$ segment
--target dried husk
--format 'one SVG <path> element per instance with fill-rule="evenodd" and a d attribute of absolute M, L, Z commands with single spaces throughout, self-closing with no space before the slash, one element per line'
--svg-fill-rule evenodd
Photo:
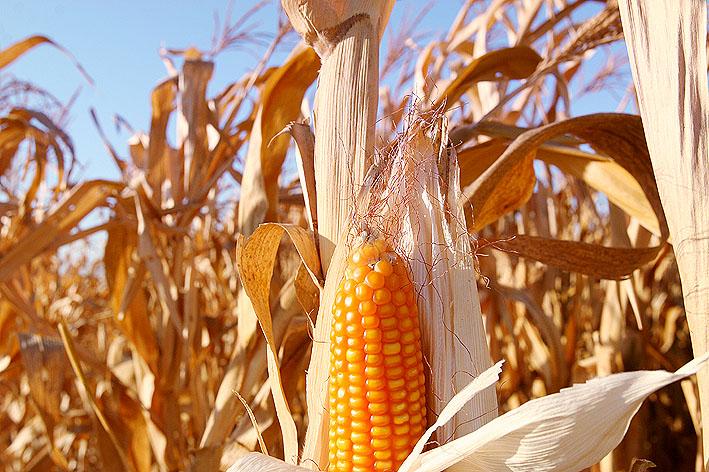
<path fill-rule="evenodd" d="M 706 2 L 691 0 L 658 0 L 651 2 L 620 0 L 619 5 L 640 110 L 659 191 L 660 199 L 665 212 L 681 279 L 685 309 L 695 357 L 709 350 L 709 136 L 709 94 L 707 90 L 707 52 L 706 47 L 707 17 Z M 704 461 L 705 469 L 709 466 L 709 373 L 705 367 L 698 374 L 700 404 L 702 412 Z"/>
<path fill-rule="evenodd" d="M 399 470 L 403 472 L 439 472 L 444 470 L 464 472 L 503 471 L 525 472 L 562 470 L 572 472 L 583 470 L 596 463 L 619 443 L 628 429 L 631 420 L 645 399 L 658 389 L 696 373 L 709 359 L 708 353 L 672 373 L 663 370 L 626 372 L 595 379 L 564 389 L 559 393 L 533 400 L 493 420 L 474 432 L 423 453 L 422 449 L 433 430 L 449 419 L 467 402 L 496 383 L 501 371 L 501 361 L 475 379 L 451 400 L 441 413 L 439 419 L 425 434 Z M 236 461 L 228 471 L 235 472 L 246 472 L 266 470 L 277 472 L 299 472 L 307 469 L 290 465 L 257 453 L 251 453 Z"/>
<path fill-rule="evenodd" d="M 451 398 L 474 378 L 490 367 L 491 363 L 476 284 L 476 276 L 470 237 L 465 223 L 457 160 L 454 150 L 449 146 L 445 119 L 435 114 L 422 118 L 412 114 L 388 170 L 377 177 L 387 184 L 383 192 L 387 199 L 381 215 L 366 215 L 385 219 L 385 234 L 398 235 L 397 248 L 409 262 L 414 282 L 419 295 L 419 309 L 421 314 L 422 342 L 428 377 L 427 396 L 430 423 L 434 420 Z M 472 431 L 497 416 L 497 403 L 494 389 L 487 389 L 464 407 L 437 432 L 437 441 L 442 443 Z M 371 189 L 378 194 L 376 182 Z"/>

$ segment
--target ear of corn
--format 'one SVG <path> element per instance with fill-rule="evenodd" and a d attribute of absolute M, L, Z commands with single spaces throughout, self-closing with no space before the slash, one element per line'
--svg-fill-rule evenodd
<path fill-rule="evenodd" d="M 333 307 L 332 328 L 330 338 L 329 423 L 329 459 L 331 471 L 395 471 L 411 451 L 426 426 L 425 378 L 415 291 L 404 262 L 382 238 L 356 247 L 350 255 L 344 277 L 339 285 Z"/>

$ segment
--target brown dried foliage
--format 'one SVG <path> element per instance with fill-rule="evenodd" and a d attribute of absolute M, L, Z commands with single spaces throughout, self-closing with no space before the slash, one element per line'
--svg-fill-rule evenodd
<path fill-rule="evenodd" d="M 184 52 L 182 67 L 153 90 L 150 130 L 131 137 L 127 157 L 106 146 L 121 172 L 118 181 L 73 181 L 71 140 L 50 116 L 30 108 L 4 107 L 0 119 L 0 461 L 11 470 L 217 470 L 245 451 L 264 449 L 282 458 L 284 445 L 268 377 L 267 342 L 281 372 L 282 394 L 301 442 L 307 426 L 305 378 L 312 342 L 313 316 L 317 311 L 319 264 L 304 266 L 293 242 L 305 247 L 312 224 L 314 188 L 278 184 L 293 143 L 278 133 L 291 122 L 304 122 L 301 103 L 318 72 L 319 60 L 311 49 L 298 45 L 284 63 L 267 69 L 268 58 L 213 98 L 204 93 L 215 64 L 192 50 Z M 466 1 L 446 37 L 421 46 L 410 33 L 389 48 L 407 52 L 382 57 L 400 61 L 398 77 L 381 90 L 378 141 L 385 152 L 404 116 L 405 89 L 413 87 L 420 103 L 449 111 L 452 145 L 458 149 L 469 229 L 474 232 L 481 298 L 493 359 L 507 359 L 498 397 L 503 411 L 593 376 L 626 370 L 662 368 L 672 371 L 691 358 L 689 335 L 684 318 L 680 284 L 638 117 L 627 115 L 600 115 L 568 120 L 572 79 L 578 90 L 594 90 L 607 75 L 584 80 L 579 72 L 590 52 L 619 39 L 617 7 L 610 1 L 595 18 L 577 13 L 585 1 Z M 697 405 L 693 384 L 665 388 L 645 404 L 613 459 L 596 470 L 629 470 L 632 457 L 650 458 L 661 470 L 691 470 L 695 465 Z M 263 257 L 274 260 L 269 307 L 252 307 L 239 279 L 239 258 L 259 251 L 242 240 L 256 231 L 267 232 L 281 248 Z M 312 143 L 305 124 L 296 127 L 303 181 L 312 182 Z M 51 41 L 36 36 L 0 52 L 0 70 L 34 46 Z M 167 128 L 171 115 L 177 118 L 177 143 L 169 143 Z M 259 327 L 258 311 L 270 309 L 273 325 Z M 381 72 L 390 74 L 395 67 L 385 64 Z M 225 36 L 240 38 L 225 26 Z M 293 225 L 261 227 L 267 222 Z"/>

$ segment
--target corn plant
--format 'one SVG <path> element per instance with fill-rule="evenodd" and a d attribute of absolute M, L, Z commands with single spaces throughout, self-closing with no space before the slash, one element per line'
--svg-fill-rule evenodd
<path fill-rule="evenodd" d="M 258 5 L 220 32 L 211 51 L 166 49 L 167 77 L 152 90 L 149 130 L 132 129 L 126 150 L 103 138 L 120 176 L 117 180 L 76 180 L 72 138 L 62 129 L 67 109 L 30 83 L 0 77 L 0 382 L 1 461 L 10 470 L 458 470 L 644 470 L 650 459 L 663 469 L 704 470 L 700 408 L 706 401 L 706 227 L 706 47 L 706 5 L 701 1 L 609 2 L 514 0 L 464 2 L 449 30 L 434 40 L 419 33 L 413 25 L 388 25 L 394 2 L 283 0 L 284 16 L 270 45 L 243 28 Z M 210 97 L 206 92 L 221 51 L 234 42 L 264 48 L 263 58 L 245 75 Z M 640 115 L 607 112 L 572 117 L 579 96 L 622 84 L 621 107 L 636 100 Z M 0 72 L 38 45 L 56 47 L 80 68 L 76 59 L 48 38 L 35 35 L 0 51 Z M 614 48 L 625 34 L 633 81 L 622 82 L 623 58 Z M 273 60 L 273 52 L 292 46 L 282 64 Z M 99 134 L 103 120 L 93 113 Z"/>

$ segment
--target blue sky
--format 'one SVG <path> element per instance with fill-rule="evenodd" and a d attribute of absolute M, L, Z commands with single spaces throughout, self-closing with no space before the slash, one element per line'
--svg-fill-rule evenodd
<path fill-rule="evenodd" d="M 2 0 L 0 11 L 0 49 L 34 33 L 46 35 L 68 49 L 85 68 L 94 80 L 94 85 L 89 85 L 66 57 L 53 48 L 40 46 L 6 69 L 19 78 L 32 81 L 66 102 L 81 86 L 81 92 L 71 111 L 68 132 L 74 141 L 78 160 L 85 166 L 74 177 L 89 178 L 115 178 L 117 174 L 113 163 L 105 151 L 89 115 L 89 108 L 95 108 L 104 128 L 120 154 L 126 154 L 127 133 L 117 134 L 112 124 L 113 114 L 120 114 L 136 129 L 147 130 L 150 114 L 149 97 L 152 89 L 167 73 L 158 55 L 159 47 L 183 48 L 194 46 L 203 50 L 210 49 L 215 13 L 224 18 L 227 2 L 210 0 L 178 0 L 171 2 L 146 1 L 100 2 L 84 0 L 54 1 Z M 244 49 L 222 53 L 218 56 L 210 91 L 219 91 L 228 83 L 239 78 L 257 62 L 263 48 L 248 44 Z M 461 1 L 439 0 L 419 26 L 419 30 L 438 35 L 444 34 L 456 14 Z M 579 103 L 574 110 L 576 114 L 597 111 L 614 111 L 617 101 L 613 94 L 604 91 L 593 98 Z M 399 0 L 395 5 L 389 29 L 400 27 L 404 18 L 413 19 L 426 3 L 418 0 Z M 257 30 L 271 34 L 276 30 L 278 1 L 272 0 L 252 20 Z M 235 0 L 232 17 L 236 18 L 256 2 L 247 0 Z"/>

